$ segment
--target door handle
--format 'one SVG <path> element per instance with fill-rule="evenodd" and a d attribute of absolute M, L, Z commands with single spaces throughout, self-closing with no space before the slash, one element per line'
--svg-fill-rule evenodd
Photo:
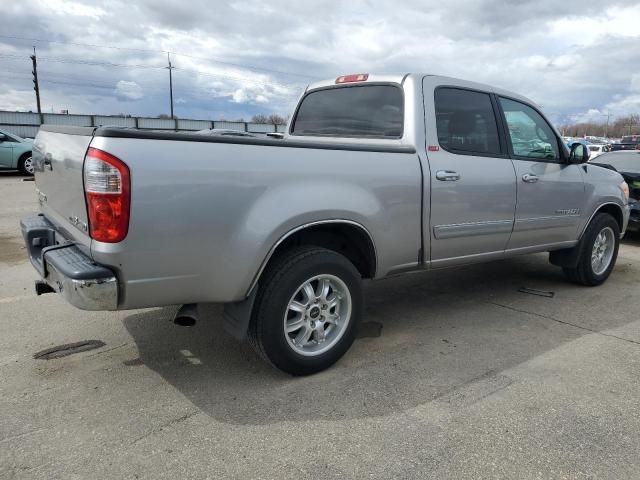
<path fill-rule="evenodd" d="M 536 183 L 539 179 L 539 177 L 533 174 L 527 173 L 522 176 L 522 180 L 527 183 Z"/>
<path fill-rule="evenodd" d="M 461 175 L 458 173 L 454 171 L 444 170 L 440 170 L 436 172 L 436 179 L 442 181 L 456 181 L 460 179 Z"/>

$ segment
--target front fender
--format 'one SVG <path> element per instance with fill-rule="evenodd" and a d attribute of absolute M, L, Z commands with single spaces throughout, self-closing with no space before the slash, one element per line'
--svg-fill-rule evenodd
<path fill-rule="evenodd" d="M 609 206 L 613 206 L 619 209 L 622 219 L 621 232 L 624 232 L 628 223 L 629 211 L 627 207 L 627 202 L 620 186 L 623 182 L 623 178 L 618 172 L 594 165 L 586 164 L 584 168 L 585 191 L 586 195 L 585 206 L 579 227 L 578 234 L 578 240 L 581 239 L 584 232 L 592 219 L 600 210 Z"/>

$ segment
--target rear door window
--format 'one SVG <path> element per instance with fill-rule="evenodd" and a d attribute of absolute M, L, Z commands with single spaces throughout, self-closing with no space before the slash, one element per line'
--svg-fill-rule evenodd
<path fill-rule="evenodd" d="M 311 92 L 303 98 L 293 122 L 292 135 L 346 137 L 394 139 L 403 137 L 403 92 L 399 86 L 387 85 L 364 85 L 323 89 Z"/>
<path fill-rule="evenodd" d="M 500 143 L 496 118 L 489 93 L 485 93 L 455 88 L 444 87 L 436 89 L 435 94 L 436 125 L 439 144 L 443 148 L 454 153 L 487 155 L 498 155 L 502 153 Z"/>

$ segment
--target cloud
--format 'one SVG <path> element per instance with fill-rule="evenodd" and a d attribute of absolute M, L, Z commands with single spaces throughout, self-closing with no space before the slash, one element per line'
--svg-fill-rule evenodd
<path fill-rule="evenodd" d="M 35 97 L 32 92 L 15 90 L 16 89 L 12 89 L 0 93 L 0 109 L 14 111 L 36 111 L 36 106 Z"/>
<path fill-rule="evenodd" d="M 244 103 L 248 101 L 249 97 L 246 92 L 242 89 L 238 89 L 232 93 L 231 97 L 234 102 L 239 103 Z"/>
<path fill-rule="evenodd" d="M 59 15 L 66 17 L 70 16 L 85 17 L 89 17 L 96 20 L 107 13 L 102 8 L 84 4 L 83 3 L 69 0 L 40 0 L 39 3 L 40 8 L 49 9 Z"/>
<path fill-rule="evenodd" d="M 139 100 L 144 97 L 143 91 L 140 85 L 133 81 L 119 80 L 116 86 L 115 94 L 118 99 L 122 101 L 132 101 Z"/>
<path fill-rule="evenodd" d="M 127 113 L 149 115 L 168 112 L 167 50 L 172 52 L 175 111 L 181 117 L 249 117 L 255 113 L 290 114 L 300 93 L 310 81 L 352 72 L 398 72 L 419 71 L 443 74 L 496 85 L 526 95 L 541 105 L 557 122 L 593 111 L 622 115 L 639 110 L 640 33 L 634 20 L 640 17 L 638 0 L 603 2 L 599 0 L 520 0 L 511 3 L 500 0 L 407 0 L 399 3 L 370 0 L 337 1 L 317 0 L 298 2 L 251 0 L 212 3 L 205 0 L 137 0 L 104 0 L 95 2 L 26 0 L 11 2 L 3 10 L 3 35 L 40 37 L 62 43 L 37 42 L 43 107 L 95 113 L 120 113 L 126 101 Z M 7 105 L 31 106 L 30 59 L 32 41 L 0 37 L 0 92 L 24 92 L 4 101 Z M 111 49 L 77 44 L 118 46 Z"/>

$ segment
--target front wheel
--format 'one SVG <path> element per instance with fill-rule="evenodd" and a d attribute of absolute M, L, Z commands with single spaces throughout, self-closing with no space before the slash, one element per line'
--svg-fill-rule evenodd
<path fill-rule="evenodd" d="M 579 245 L 578 263 L 576 267 L 563 269 L 567 277 L 573 282 L 588 286 L 596 286 L 602 284 L 609 276 L 614 267 L 618 253 L 620 238 L 620 229 L 618 223 L 611 215 L 604 213 L 597 214 L 587 228 Z"/>
<path fill-rule="evenodd" d="M 354 341 L 357 324 L 361 316 L 363 302 L 361 276 L 352 263 L 343 256 L 333 251 L 316 247 L 300 247 L 283 254 L 267 270 L 261 281 L 248 332 L 249 341 L 259 354 L 278 368 L 293 375 L 307 375 L 326 369 L 342 357 Z"/>

